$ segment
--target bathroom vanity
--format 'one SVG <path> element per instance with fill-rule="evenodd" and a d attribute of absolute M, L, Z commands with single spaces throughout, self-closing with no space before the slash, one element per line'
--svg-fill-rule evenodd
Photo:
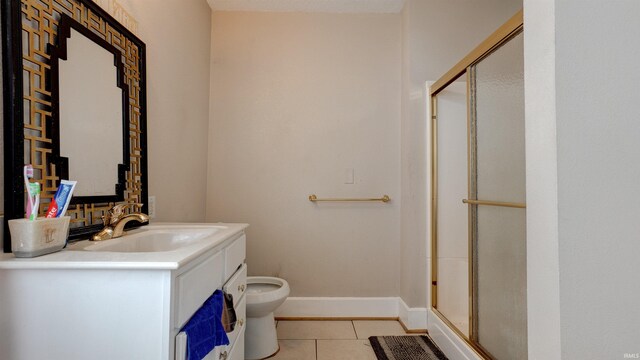
<path fill-rule="evenodd" d="M 185 359 L 186 337 L 180 329 L 216 289 L 222 289 L 233 295 L 238 320 L 234 331 L 228 334 L 230 345 L 215 347 L 206 359 L 244 360 L 244 347 L 246 271 L 245 257 L 246 247 L 245 224 L 177 224 L 153 225 L 129 232 L 126 236 L 102 242 L 81 241 L 70 245 L 64 251 L 31 259 L 17 259 L 11 254 L 0 254 L 0 358 L 16 360 L 29 359 L 150 359 Z"/>

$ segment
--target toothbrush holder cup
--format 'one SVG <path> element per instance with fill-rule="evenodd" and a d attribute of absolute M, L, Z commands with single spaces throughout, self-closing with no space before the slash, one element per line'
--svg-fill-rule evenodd
<path fill-rule="evenodd" d="M 20 258 L 31 258 L 59 251 L 65 247 L 68 238 L 70 217 L 65 216 L 58 218 L 39 218 L 32 221 L 28 219 L 17 219 L 8 221 L 11 237 L 12 251 L 15 257 Z"/>

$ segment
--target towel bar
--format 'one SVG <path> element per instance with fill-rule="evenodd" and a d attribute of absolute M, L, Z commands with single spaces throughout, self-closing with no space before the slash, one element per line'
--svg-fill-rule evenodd
<path fill-rule="evenodd" d="M 391 199 L 388 195 L 384 195 L 380 198 L 330 198 L 320 199 L 314 194 L 308 196 L 309 201 L 314 202 L 381 202 L 386 203 L 391 201 Z"/>
<path fill-rule="evenodd" d="M 526 208 L 526 204 L 522 203 L 500 202 L 496 201 L 474 200 L 463 199 L 462 202 L 466 204 L 477 205 L 496 206 L 501 207 L 522 208 Z"/>

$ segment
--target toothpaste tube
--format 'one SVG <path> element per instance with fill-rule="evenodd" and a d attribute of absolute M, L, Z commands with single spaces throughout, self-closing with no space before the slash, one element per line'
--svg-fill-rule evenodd
<path fill-rule="evenodd" d="M 50 218 L 59 217 L 63 216 L 66 212 L 71 200 L 73 191 L 77 182 L 75 181 L 61 180 L 60 184 L 56 193 L 49 206 L 46 214 L 46 218 Z"/>

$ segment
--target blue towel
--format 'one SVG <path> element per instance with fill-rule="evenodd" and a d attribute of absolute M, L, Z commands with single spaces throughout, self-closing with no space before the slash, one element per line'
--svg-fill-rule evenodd
<path fill-rule="evenodd" d="M 201 360 L 216 346 L 229 344 L 229 340 L 221 322 L 224 300 L 224 296 L 222 290 L 216 290 L 212 296 L 208 298 L 189 320 L 181 330 L 185 332 L 187 336 L 187 360 Z"/>

